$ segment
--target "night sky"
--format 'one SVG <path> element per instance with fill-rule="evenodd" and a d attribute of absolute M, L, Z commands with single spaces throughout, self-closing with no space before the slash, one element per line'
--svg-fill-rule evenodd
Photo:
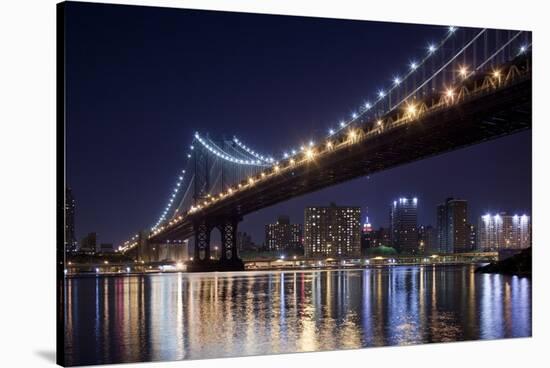
<path fill-rule="evenodd" d="M 98 232 L 98 242 L 119 242 L 156 222 L 181 169 L 194 132 L 235 135 L 257 150 L 279 156 L 283 151 L 323 135 L 383 86 L 387 86 L 395 73 L 403 70 L 409 61 L 424 54 L 427 43 L 440 40 L 448 29 L 444 26 L 432 26 L 219 12 L 77 3 L 68 3 L 66 15 L 67 148 L 66 153 L 67 185 L 71 187 L 76 201 L 76 233 L 78 239 L 92 231 Z M 308 205 L 340 204 L 361 206 L 375 227 L 387 226 L 390 202 L 399 196 L 413 195 L 419 198 L 419 224 L 435 224 L 435 206 L 450 196 L 469 200 L 470 221 L 488 211 L 531 212 L 531 130 L 354 180 L 271 207 L 245 217 L 239 229 L 251 233 L 255 242 L 264 242 L 264 224 L 274 222 L 279 214 L 288 214 L 293 222 L 303 222 L 303 208 Z"/>

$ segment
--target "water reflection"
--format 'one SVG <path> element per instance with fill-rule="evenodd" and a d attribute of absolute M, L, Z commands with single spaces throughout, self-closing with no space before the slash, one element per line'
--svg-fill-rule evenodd
<path fill-rule="evenodd" d="M 139 276 L 70 278 L 66 280 L 67 298 L 65 302 L 66 338 L 66 354 L 69 365 L 188 359 L 321 350 L 527 336 L 531 336 L 531 283 L 530 279 L 497 275 L 475 274 L 472 267 L 439 268 L 429 266 L 421 267 L 372 268 L 363 270 L 344 270 L 291 272 L 254 272 L 219 274 L 164 274 Z"/>

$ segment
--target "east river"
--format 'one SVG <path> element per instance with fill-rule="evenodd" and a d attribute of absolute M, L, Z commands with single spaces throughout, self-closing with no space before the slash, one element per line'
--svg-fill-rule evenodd
<path fill-rule="evenodd" d="M 65 321 L 66 363 L 72 365 L 208 358 L 413 344 L 531 336 L 531 282 L 529 278 L 488 274 L 475 274 L 473 266 L 395 266 L 390 267 L 349 270 L 274 271 L 196 274 L 176 273 L 139 275 L 70 277 L 66 279 Z"/>

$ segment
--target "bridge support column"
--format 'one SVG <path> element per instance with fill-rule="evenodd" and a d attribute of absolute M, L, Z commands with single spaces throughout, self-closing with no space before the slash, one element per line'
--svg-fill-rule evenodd
<path fill-rule="evenodd" d="M 194 242 L 194 251 L 193 262 L 210 261 L 210 236 L 211 228 L 205 218 L 194 224 L 195 241 Z"/>
<path fill-rule="evenodd" d="M 234 262 L 238 260 L 237 239 L 237 232 L 238 220 L 236 219 L 228 218 L 223 220 L 221 224 L 218 227 L 221 233 L 222 243 L 222 250 L 221 261 L 226 263 L 230 261 Z"/>
<path fill-rule="evenodd" d="M 244 264 L 238 256 L 237 243 L 237 227 L 240 219 L 235 217 L 226 217 L 219 219 L 201 219 L 194 224 L 195 240 L 194 253 L 193 260 L 187 264 L 187 271 L 192 272 L 227 271 L 239 271 L 244 270 Z M 210 233 L 213 227 L 220 231 L 221 235 L 221 256 L 219 260 L 210 258 Z"/>

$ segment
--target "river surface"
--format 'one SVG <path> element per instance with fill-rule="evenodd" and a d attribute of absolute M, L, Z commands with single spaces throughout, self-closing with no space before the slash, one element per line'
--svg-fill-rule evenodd
<path fill-rule="evenodd" d="M 512 276 L 473 273 L 473 266 L 436 267 L 432 266 L 396 266 L 392 267 L 348 270 L 279 271 L 195 274 L 177 273 L 119 276 L 75 277 L 66 279 L 65 321 L 66 355 L 67 364 L 72 365 L 208 358 L 413 344 L 531 336 L 531 279 Z"/>

